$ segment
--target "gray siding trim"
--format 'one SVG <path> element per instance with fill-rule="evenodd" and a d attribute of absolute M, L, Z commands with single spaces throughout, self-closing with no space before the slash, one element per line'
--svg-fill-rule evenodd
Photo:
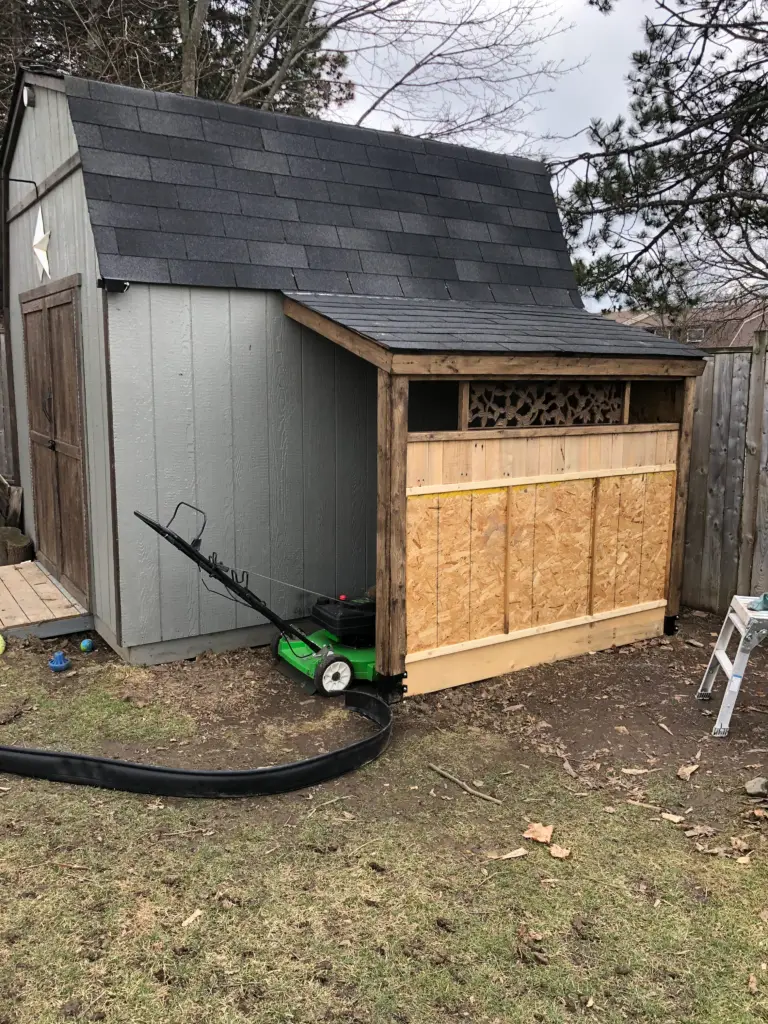
<path fill-rule="evenodd" d="M 375 581 L 376 423 L 376 369 L 282 315 L 282 298 L 275 293 L 134 284 L 126 294 L 109 296 L 109 328 L 112 381 L 123 647 L 129 648 L 199 636 L 217 636 L 264 622 L 254 613 L 208 593 L 191 563 L 158 539 L 132 515 L 135 508 L 166 521 L 180 499 L 201 506 L 209 515 L 203 549 L 252 573 L 251 586 L 280 613 L 292 617 L 305 615 L 313 599 L 290 587 L 260 578 L 260 574 L 323 593 L 360 593 Z M 191 536 L 195 520 L 179 518 L 180 532 Z"/>
<path fill-rule="evenodd" d="M 117 619 L 111 502 L 103 305 L 102 292 L 96 287 L 100 272 L 86 203 L 82 172 L 77 170 L 9 225 L 9 305 L 19 450 L 19 477 L 25 493 L 25 527 L 34 539 L 35 529 L 30 470 L 27 399 L 22 318 L 18 295 L 41 284 L 40 272 L 31 247 L 38 207 L 42 208 L 45 226 L 51 233 L 49 255 L 52 281 L 77 273 L 81 274 L 80 306 L 83 364 L 83 394 L 92 580 L 90 610 L 114 630 Z M 41 181 L 77 151 L 64 93 L 36 86 L 36 106 L 25 111 L 11 165 L 11 175 Z M 24 194 L 28 185 L 14 186 Z M 11 193 L 11 203 L 21 197 Z"/>

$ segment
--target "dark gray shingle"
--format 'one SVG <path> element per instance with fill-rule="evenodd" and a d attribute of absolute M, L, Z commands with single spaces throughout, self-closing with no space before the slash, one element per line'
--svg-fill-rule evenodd
<path fill-rule="evenodd" d="M 69 107 L 82 155 L 85 185 L 99 253 L 115 273 L 139 281 L 227 287 L 297 289 L 389 297 L 578 306 L 580 302 L 546 171 L 540 162 L 395 134 L 280 115 L 211 101 L 65 78 Z"/>

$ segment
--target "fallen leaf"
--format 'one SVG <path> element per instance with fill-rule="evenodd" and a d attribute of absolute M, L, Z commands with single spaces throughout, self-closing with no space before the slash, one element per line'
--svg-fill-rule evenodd
<path fill-rule="evenodd" d="M 749 844 L 739 837 L 731 837 L 730 842 L 732 849 L 740 852 L 744 852 L 749 850 L 750 848 Z"/>
<path fill-rule="evenodd" d="M 611 814 L 615 813 L 615 808 L 611 806 L 606 806 L 602 808 L 605 813 L 607 813 Z"/>
<path fill-rule="evenodd" d="M 643 775 L 649 773 L 652 769 L 640 768 L 622 768 L 621 772 L 626 775 L 635 776 Z"/>
<path fill-rule="evenodd" d="M 562 767 L 565 772 L 569 776 L 574 779 L 578 779 L 578 775 L 576 771 L 572 767 L 567 759 L 563 759 L 562 763 Z"/>
<path fill-rule="evenodd" d="M 748 853 L 740 857 L 736 858 L 736 863 L 742 865 L 750 865 L 751 861 L 750 858 L 752 854 Z"/>
<path fill-rule="evenodd" d="M 768 908 L 761 911 L 760 910 L 759 917 L 764 923 L 768 923 Z"/>
<path fill-rule="evenodd" d="M 750 994 L 758 994 L 758 984 L 756 976 L 750 973 L 748 981 L 748 990 Z"/>
<path fill-rule="evenodd" d="M 199 919 L 202 916 L 203 912 L 202 910 L 198 908 L 187 918 L 183 921 L 181 927 L 185 928 L 189 926 Z"/>
<path fill-rule="evenodd" d="M 661 818 L 674 824 L 678 824 L 684 821 L 686 818 L 682 815 L 678 815 L 667 812 L 662 812 Z"/>
<path fill-rule="evenodd" d="M 703 648 L 704 644 L 697 640 L 691 638 L 685 639 L 685 643 L 693 647 L 698 648 Z"/>
<path fill-rule="evenodd" d="M 629 731 L 624 725 L 614 726 L 615 731 L 623 735 L 628 735 Z"/>
<path fill-rule="evenodd" d="M 529 824 L 528 828 L 523 834 L 523 838 L 530 839 L 537 842 L 545 844 L 549 844 L 551 842 L 554 826 L 546 826 L 539 822 Z"/>
<path fill-rule="evenodd" d="M 704 837 L 709 837 L 715 834 L 716 830 L 710 826 L 702 825 L 697 825 L 692 828 L 685 831 L 684 835 L 689 838 Z"/>
<path fill-rule="evenodd" d="M 562 847 L 554 843 L 550 845 L 549 850 L 550 856 L 556 859 L 565 859 L 569 858 L 571 853 L 570 849 Z"/>
<path fill-rule="evenodd" d="M 697 762 L 696 764 L 684 765 L 679 768 L 677 772 L 677 776 L 685 781 L 689 781 L 692 775 L 699 769 L 700 766 Z"/>
<path fill-rule="evenodd" d="M 527 856 L 528 852 L 525 848 L 521 847 L 503 854 L 495 851 L 488 852 L 486 855 L 488 859 L 495 860 L 511 860 Z"/>
<path fill-rule="evenodd" d="M 658 722 L 659 727 L 669 734 L 670 735 L 674 735 L 671 730 L 666 724 L 662 722 Z"/>

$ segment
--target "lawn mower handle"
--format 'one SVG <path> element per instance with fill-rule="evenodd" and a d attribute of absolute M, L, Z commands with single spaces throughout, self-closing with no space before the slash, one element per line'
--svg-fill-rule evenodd
<path fill-rule="evenodd" d="M 222 584 L 231 594 L 266 618 L 279 629 L 282 634 L 292 636 L 304 644 L 315 654 L 320 653 L 321 648 L 300 629 L 278 615 L 261 599 L 246 586 L 234 579 L 222 568 L 220 564 L 205 556 L 195 547 L 175 532 L 138 511 L 134 511 L 135 516 L 166 540 L 174 547 L 186 556 L 208 575 Z"/>

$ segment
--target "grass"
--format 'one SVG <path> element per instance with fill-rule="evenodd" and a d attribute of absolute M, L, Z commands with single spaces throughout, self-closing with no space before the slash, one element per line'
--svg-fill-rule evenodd
<path fill-rule="evenodd" d="M 385 757 L 355 775 L 307 793 L 232 802 L 170 801 L 1 777 L 0 812 L 0 1023 L 47 1024 L 69 1018 L 129 1024 L 316 1024 L 431 1024 L 466 1021 L 522 1024 L 578 1021 L 736 1024 L 768 1019 L 768 926 L 762 920 L 768 871 L 760 845 L 749 866 L 695 853 L 693 841 L 646 809 L 627 806 L 620 794 L 577 796 L 572 781 L 540 759 L 520 765 L 520 751 L 508 740 L 458 726 L 454 733 L 403 732 Z M 53 698 L 26 679 L 17 688 L 41 710 L 1 730 L 3 743 L 55 736 L 95 743 L 100 735 L 155 741 L 194 733 L 194 723 L 179 712 L 130 706 L 119 700 L 120 681 L 107 671 L 92 674 L 87 690 Z M 573 850 L 570 860 L 558 861 L 534 843 L 522 860 L 490 861 L 486 852 L 515 849 L 529 819 L 555 825 L 555 841 Z M 470 797 L 426 769 L 429 761 L 445 765 L 467 780 L 480 779 L 503 798 L 500 807 Z M 647 801 L 681 799 L 681 784 L 659 772 L 649 783 Z M 745 826 L 724 821 L 722 842 Z M 748 992 L 749 975 L 757 977 L 757 994 Z"/>

